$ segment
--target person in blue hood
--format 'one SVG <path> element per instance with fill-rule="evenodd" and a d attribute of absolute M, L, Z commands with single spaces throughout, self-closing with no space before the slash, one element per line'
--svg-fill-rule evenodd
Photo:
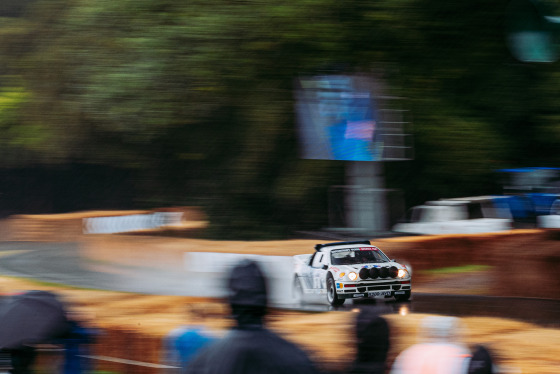
<path fill-rule="evenodd" d="M 233 268 L 229 276 L 228 285 L 229 294 L 228 299 L 231 309 L 231 315 L 237 324 L 225 337 L 203 349 L 192 359 L 183 372 L 189 374 L 263 374 L 289 374 L 318 373 L 317 369 L 306 353 L 294 344 L 282 338 L 265 327 L 264 318 L 267 312 L 268 298 L 266 280 L 260 267 L 255 261 L 244 260 Z"/>

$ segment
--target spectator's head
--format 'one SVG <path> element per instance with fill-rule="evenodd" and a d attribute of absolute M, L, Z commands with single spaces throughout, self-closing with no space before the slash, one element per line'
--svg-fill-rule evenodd
<path fill-rule="evenodd" d="M 420 338 L 427 342 L 454 342 L 458 341 L 461 334 L 461 326 L 460 321 L 457 317 L 437 316 L 430 316 L 423 319 L 422 322 L 420 332 Z"/>
<path fill-rule="evenodd" d="M 229 293 L 229 301 L 232 311 L 233 316 L 237 321 L 240 326 L 244 325 L 261 324 L 267 309 L 267 289 L 266 280 L 259 265 L 255 261 L 243 260 L 233 268 L 230 274 L 228 285 Z"/>
<path fill-rule="evenodd" d="M 360 311 L 357 317 L 356 322 L 357 354 L 357 362 L 375 362 L 382 363 L 386 361 L 387 355 L 389 348 L 389 335 L 390 333 L 388 324 L 386 320 L 371 309 L 365 308 Z"/>
<path fill-rule="evenodd" d="M 469 362 L 468 374 L 491 374 L 494 372 L 493 367 L 493 361 L 490 352 L 483 346 L 479 345 L 474 349 L 472 357 L 470 363 Z"/>

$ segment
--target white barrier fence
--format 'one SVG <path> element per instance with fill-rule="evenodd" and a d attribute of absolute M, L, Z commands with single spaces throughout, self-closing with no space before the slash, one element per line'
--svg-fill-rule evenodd
<path fill-rule="evenodd" d="M 150 214 L 140 214 L 120 216 L 103 217 L 83 218 L 83 234 L 106 234 L 130 232 L 142 230 L 153 229 L 171 226 L 176 226 L 181 224 L 183 216 L 183 212 L 158 212 Z"/>
<path fill-rule="evenodd" d="M 190 295 L 194 296 L 217 297 L 223 297 L 227 295 L 226 281 L 232 268 L 244 259 L 249 259 L 258 262 L 267 280 L 270 304 L 288 304 L 293 302 L 291 291 L 291 287 L 294 273 L 293 266 L 293 258 L 290 256 L 273 256 L 227 253 L 203 252 L 188 252 L 184 254 L 184 263 L 186 272 L 189 278 L 188 285 Z"/>

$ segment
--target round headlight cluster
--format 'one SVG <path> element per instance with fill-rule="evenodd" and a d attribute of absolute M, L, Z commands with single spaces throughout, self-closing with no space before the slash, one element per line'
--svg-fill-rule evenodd
<path fill-rule="evenodd" d="M 379 269 L 379 276 L 382 278 L 387 278 L 389 275 L 389 268 L 387 267 L 383 267 Z"/>
<path fill-rule="evenodd" d="M 394 266 L 390 268 L 388 267 L 375 268 L 375 267 L 369 269 L 363 268 L 359 271 L 359 275 L 361 279 L 365 279 L 372 278 L 370 279 L 382 278 L 386 278 L 390 277 L 395 278 L 398 276 L 398 269 Z"/>
<path fill-rule="evenodd" d="M 361 279 L 367 279 L 369 276 L 369 270 L 367 268 L 363 268 L 359 271 L 359 275 Z"/>
<path fill-rule="evenodd" d="M 358 272 L 360 279 L 365 279 L 372 278 L 370 279 L 383 278 L 403 278 L 408 275 L 408 271 L 404 269 L 398 269 L 395 265 L 390 267 L 372 268 L 363 268 Z M 351 281 L 357 279 L 357 274 L 354 272 L 352 272 L 347 275 Z"/>

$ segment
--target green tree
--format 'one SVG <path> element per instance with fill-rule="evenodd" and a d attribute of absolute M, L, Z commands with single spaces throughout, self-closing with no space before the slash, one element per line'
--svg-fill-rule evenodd
<path fill-rule="evenodd" d="M 505 48 L 501 23 L 505 1 L 489 3 L 481 0 L 467 2 L 426 0 L 341 2 L 332 0 L 223 1 L 219 0 L 180 2 L 168 0 L 36 0 L 26 17 L 0 25 L 0 67 L 3 74 L 18 78 L 4 92 L 10 97 L 1 113 L 6 154 L 19 156 L 0 158 L 2 166 L 32 162 L 56 164 L 91 163 L 134 170 L 139 191 L 138 201 L 147 204 L 203 203 L 210 211 L 217 235 L 224 232 L 283 233 L 293 228 L 320 227 L 326 225 L 328 185 L 343 183 L 344 162 L 301 160 L 298 153 L 292 84 L 297 75 L 324 73 L 338 65 L 344 73 L 376 71 L 376 76 L 383 76 L 392 95 L 405 96 L 412 115 L 415 140 L 415 159 L 411 162 L 387 163 L 388 187 L 405 189 L 410 206 L 428 199 L 489 192 L 493 169 L 505 166 L 556 165 L 560 162 L 558 152 L 558 75 L 554 66 L 528 67 L 513 60 Z"/>

